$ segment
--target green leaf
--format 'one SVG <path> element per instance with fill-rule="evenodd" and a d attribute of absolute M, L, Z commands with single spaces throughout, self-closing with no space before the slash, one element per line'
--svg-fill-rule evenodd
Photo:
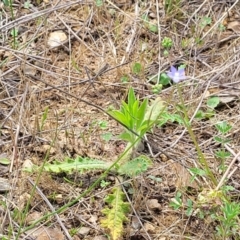
<path fill-rule="evenodd" d="M 182 202 L 181 195 L 183 195 L 179 192 L 178 191 L 175 197 L 176 198 L 171 199 L 170 206 L 173 207 L 174 210 L 178 210 L 181 206 L 182 208 Z"/>
<path fill-rule="evenodd" d="M 43 129 L 43 127 L 48 115 L 49 107 L 46 107 L 42 116 L 41 121 L 40 131 L 44 130 Z"/>
<path fill-rule="evenodd" d="M 200 25 L 203 29 L 204 27 L 211 24 L 212 23 L 212 19 L 210 17 L 204 16 L 201 21 L 200 24 Z"/>
<path fill-rule="evenodd" d="M 136 116 L 137 120 L 136 129 L 138 130 L 141 125 L 143 122 L 146 112 L 148 105 L 148 100 L 146 97 L 142 103 L 139 108 Z"/>
<path fill-rule="evenodd" d="M 171 48 L 173 44 L 173 42 L 171 38 L 165 36 L 162 40 L 161 42 L 162 48 L 163 46 L 166 50 Z"/>
<path fill-rule="evenodd" d="M 123 75 L 125 76 L 122 76 L 120 80 L 124 83 L 130 82 L 129 81 L 129 77 L 127 75 Z"/>
<path fill-rule="evenodd" d="M 17 28 L 13 28 L 10 33 L 12 35 L 10 36 L 17 37 L 18 35 L 18 29 Z"/>
<path fill-rule="evenodd" d="M 145 156 L 143 155 L 140 156 L 132 160 L 125 163 L 119 167 L 118 172 L 121 174 L 127 175 L 131 177 L 136 176 L 146 171 L 152 164 L 151 160 Z"/>
<path fill-rule="evenodd" d="M 146 121 L 150 120 L 152 121 L 156 121 L 157 119 L 164 109 L 165 108 L 164 103 L 159 96 L 158 98 L 156 98 L 151 104 L 149 108 L 148 106 L 144 119 Z"/>
<path fill-rule="evenodd" d="M 206 118 L 206 114 L 201 110 L 198 110 L 195 116 L 195 119 L 201 120 Z"/>
<path fill-rule="evenodd" d="M 189 170 L 193 175 L 200 176 L 206 176 L 207 175 L 206 171 L 198 168 L 190 168 Z"/>
<path fill-rule="evenodd" d="M 225 160 L 227 158 L 231 156 L 231 153 L 227 151 L 224 149 L 220 150 L 218 150 L 215 152 L 215 156 L 218 158 Z"/>
<path fill-rule="evenodd" d="M 132 108 L 134 103 L 135 103 L 136 99 L 136 97 L 133 89 L 132 86 L 129 90 L 128 95 L 128 106 L 130 110 Z"/>
<path fill-rule="evenodd" d="M 134 116 L 137 121 L 137 116 L 139 104 L 139 100 L 136 100 L 133 105 L 132 108 L 131 114 L 133 118 Z"/>
<path fill-rule="evenodd" d="M 98 122 L 99 127 L 103 130 L 107 128 L 108 124 L 108 122 L 104 120 L 102 122 L 102 120 Z"/>
<path fill-rule="evenodd" d="M 123 124 L 128 127 L 131 127 L 129 122 L 125 115 L 121 112 L 117 110 L 113 110 L 108 113 L 112 116 L 112 117 L 116 119 Z"/>
<path fill-rule="evenodd" d="M 123 223 L 127 221 L 128 219 L 126 216 L 130 209 L 129 203 L 124 201 L 125 194 L 121 191 L 120 187 L 118 187 L 113 189 L 113 193 L 108 195 L 104 200 L 108 205 L 109 203 L 109 207 L 110 208 L 106 207 L 102 210 L 102 212 L 105 216 L 105 218 L 101 219 L 100 222 L 102 227 L 106 228 L 110 231 L 111 239 L 113 240 L 117 240 L 122 239 L 123 227 Z"/>
<path fill-rule="evenodd" d="M 223 122 L 217 123 L 215 126 L 220 133 L 225 134 L 229 132 L 232 128 L 232 126 L 225 121 Z"/>
<path fill-rule="evenodd" d="M 148 178 L 156 182 L 162 182 L 163 181 L 162 178 L 153 176 L 151 175 L 149 175 Z"/>
<path fill-rule="evenodd" d="M 134 63 L 134 64 L 132 68 L 132 72 L 137 75 L 139 75 L 140 74 L 142 69 L 142 65 L 138 62 Z"/>
<path fill-rule="evenodd" d="M 10 5 L 10 1 L 8 0 L 3 0 L 3 2 L 5 6 L 9 6 Z"/>
<path fill-rule="evenodd" d="M 101 136 L 101 138 L 107 142 L 111 140 L 112 136 L 112 133 L 110 132 L 106 132 L 108 133 L 103 133 Z"/>
<path fill-rule="evenodd" d="M 118 136 L 119 139 L 133 143 L 135 138 L 134 138 L 133 134 L 128 131 L 126 131 L 122 133 Z"/>
<path fill-rule="evenodd" d="M 87 158 L 83 158 L 79 156 L 77 158 L 73 159 L 68 158 L 66 159 L 62 162 L 56 161 L 53 163 L 51 163 L 45 164 L 44 169 L 45 171 L 57 173 L 65 172 L 68 173 L 73 173 L 71 172 L 76 171 L 83 172 L 89 170 L 97 170 L 99 169 L 104 170 L 108 169 L 111 165 L 112 163 L 95 159 Z"/>
<path fill-rule="evenodd" d="M 103 0 L 95 0 L 96 6 L 99 7 L 103 6 Z"/>
<path fill-rule="evenodd" d="M 221 137 L 215 136 L 214 139 L 216 142 L 223 144 L 229 143 L 231 141 L 227 139 Z"/>
<path fill-rule="evenodd" d="M 149 30 L 154 33 L 157 33 L 158 31 L 158 26 L 155 24 L 149 23 L 148 26 Z"/>
<path fill-rule="evenodd" d="M 4 158 L 0 158 L 0 164 L 7 165 L 8 165 L 12 162 L 8 159 L 3 157 Z"/>
<path fill-rule="evenodd" d="M 147 14 L 143 14 L 142 16 L 142 20 L 148 22 L 149 22 L 149 19 Z"/>
<path fill-rule="evenodd" d="M 220 102 L 220 101 L 219 97 L 215 96 L 210 98 L 207 100 L 207 106 L 213 109 L 217 107 Z"/>
<path fill-rule="evenodd" d="M 160 76 L 160 81 L 158 82 L 164 86 L 170 84 L 171 80 L 166 73 L 162 73 Z"/>
<path fill-rule="evenodd" d="M 24 2 L 24 7 L 25 9 L 29 9 L 31 5 L 30 1 L 29 0 Z"/>
<path fill-rule="evenodd" d="M 191 215 L 193 211 L 193 203 L 191 199 L 187 199 L 187 209 L 186 214 L 187 216 L 191 216 Z"/>

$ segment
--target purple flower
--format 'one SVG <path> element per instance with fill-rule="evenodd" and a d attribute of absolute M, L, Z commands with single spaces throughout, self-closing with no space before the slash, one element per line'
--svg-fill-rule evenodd
<path fill-rule="evenodd" d="M 167 72 L 167 75 L 172 79 L 174 83 L 177 83 L 181 81 L 181 80 L 185 80 L 186 78 L 185 73 L 185 69 L 183 68 L 177 69 L 173 66 L 172 65 L 170 71 Z"/>

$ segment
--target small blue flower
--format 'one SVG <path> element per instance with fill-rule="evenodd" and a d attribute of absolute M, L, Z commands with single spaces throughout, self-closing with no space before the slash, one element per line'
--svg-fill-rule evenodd
<path fill-rule="evenodd" d="M 173 66 L 172 65 L 170 71 L 167 72 L 168 77 L 172 79 L 174 83 L 177 83 L 181 81 L 181 80 L 185 80 L 186 78 L 185 73 L 185 69 L 183 68 L 177 69 Z"/>

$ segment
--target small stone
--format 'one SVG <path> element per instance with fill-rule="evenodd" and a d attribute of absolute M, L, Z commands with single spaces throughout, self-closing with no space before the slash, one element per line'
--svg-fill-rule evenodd
<path fill-rule="evenodd" d="M 148 207 L 150 210 L 159 209 L 160 211 L 161 207 L 161 204 L 159 204 L 157 199 L 149 199 L 146 203 Z"/>
<path fill-rule="evenodd" d="M 90 231 L 91 229 L 87 227 L 81 227 L 81 228 L 78 232 L 78 234 L 85 235 L 87 235 Z"/>
<path fill-rule="evenodd" d="M 48 44 L 49 47 L 53 47 L 52 48 L 61 46 L 67 39 L 67 35 L 62 31 L 56 31 L 51 33 L 50 33 L 47 44 Z"/>

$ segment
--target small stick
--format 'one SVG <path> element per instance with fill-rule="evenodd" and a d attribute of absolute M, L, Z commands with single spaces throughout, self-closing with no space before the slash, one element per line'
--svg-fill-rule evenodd
<path fill-rule="evenodd" d="M 31 185 L 35 187 L 38 193 L 46 203 L 49 207 L 52 212 L 55 212 L 55 210 L 51 203 L 49 201 L 40 189 L 36 185 L 31 179 L 32 178 L 28 178 L 28 182 L 29 181 Z M 56 218 L 58 222 L 65 234 L 67 238 L 67 239 L 72 240 L 72 238 L 68 232 L 68 231 L 62 222 L 57 213 L 54 213 L 54 215 Z"/>

